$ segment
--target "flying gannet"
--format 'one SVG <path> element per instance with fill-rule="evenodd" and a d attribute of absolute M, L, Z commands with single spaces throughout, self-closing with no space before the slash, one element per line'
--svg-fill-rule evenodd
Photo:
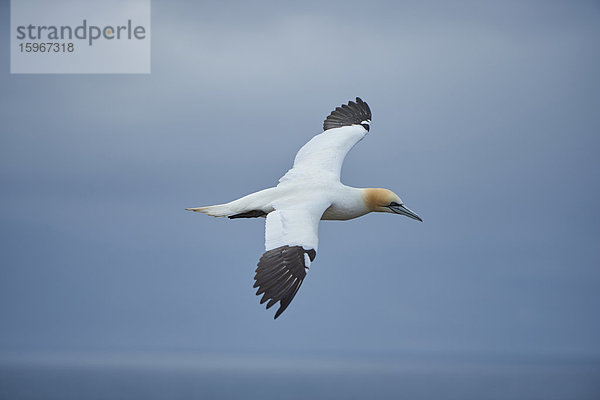
<path fill-rule="evenodd" d="M 259 191 L 225 204 L 186 209 L 217 217 L 243 218 L 266 217 L 265 250 L 257 265 L 254 288 L 258 288 L 257 295 L 264 294 L 259 303 L 267 302 L 267 310 L 279 301 L 280 305 L 274 316 L 275 319 L 287 308 L 299 289 L 316 255 L 318 244 L 318 228 L 320 220 L 347 220 L 359 217 L 371 212 L 383 212 L 403 215 L 422 222 L 420 217 L 405 206 L 399 196 L 387 189 L 375 188 L 356 188 L 343 185 L 340 180 L 341 168 L 346 154 L 369 133 L 372 115 L 368 104 L 357 97 L 355 102 L 351 101 L 333 110 L 323 123 L 323 132 L 315 136 L 297 152 L 293 166 L 279 181 L 277 186 Z"/>

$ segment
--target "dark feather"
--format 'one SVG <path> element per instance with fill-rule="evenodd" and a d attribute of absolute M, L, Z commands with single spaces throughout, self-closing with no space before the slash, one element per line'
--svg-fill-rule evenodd
<path fill-rule="evenodd" d="M 348 104 L 336 108 L 324 121 L 323 126 L 324 131 L 329 129 L 336 128 L 343 126 L 357 125 L 364 121 L 371 121 L 372 117 L 371 111 L 367 103 L 357 97 L 356 102 L 352 101 L 348 102 Z"/>
<path fill-rule="evenodd" d="M 299 289 L 306 275 L 307 267 L 305 264 L 305 254 L 308 254 L 310 261 L 314 260 L 316 253 L 314 249 L 305 250 L 302 246 L 282 246 L 265 252 L 259 261 L 254 279 L 256 280 L 254 287 L 258 289 L 256 295 L 264 294 L 260 301 L 261 305 L 268 300 L 266 308 L 269 308 L 279 301 L 280 306 L 276 313 L 274 318 L 277 318 L 289 305 Z"/>
<path fill-rule="evenodd" d="M 247 212 L 228 216 L 229 219 L 246 218 L 252 218 L 263 217 L 267 215 L 268 214 L 261 210 L 253 210 Z"/>

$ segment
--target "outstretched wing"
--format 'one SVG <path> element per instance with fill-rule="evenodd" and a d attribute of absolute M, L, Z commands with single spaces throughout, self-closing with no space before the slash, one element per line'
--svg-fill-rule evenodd
<path fill-rule="evenodd" d="M 311 178 L 317 176 L 322 180 L 326 179 L 339 181 L 343 162 L 347 153 L 351 150 L 353 146 L 365 137 L 369 130 L 371 119 L 371 112 L 367 103 L 356 97 L 356 102 L 351 101 L 347 104 L 336 108 L 326 119 L 323 124 L 324 132 L 315 136 L 299 150 L 295 158 L 293 167 L 281 178 L 280 182 L 295 179 Z"/>
<path fill-rule="evenodd" d="M 266 308 L 268 309 L 279 301 L 280 305 L 274 317 L 275 319 L 287 308 L 299 289 L 309 269 L 311 263 L 315 258 L 318 245 L 318 225 L 323 212 L 330 206 L 330 202 L 322 200 L 313 200 L 309 202 L 294 202 L 294 204 L 276 205 L 274 211 L 268 214 L 266 221 L 265 244 L 266 251 L 259 260 L 256 271 L 254 288 L 258 288 L 256 295 L 264 294 L 259 303 L 263 304 L 268 301 Z"/>

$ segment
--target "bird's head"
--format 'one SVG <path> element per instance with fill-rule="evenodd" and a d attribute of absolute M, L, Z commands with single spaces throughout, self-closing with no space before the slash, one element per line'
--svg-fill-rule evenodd
<path fill-rule="evenodd" d="M 365 204 L 370 212 L 383 212 L 403 215 L 422 222 L 422 219 L 415 213 L 406 207 L 404 205 L 401 199 L 393 192 L 387 189 L 377 188 L 371 188 L 367 189 L 363 189 L 363 196 Z"/>

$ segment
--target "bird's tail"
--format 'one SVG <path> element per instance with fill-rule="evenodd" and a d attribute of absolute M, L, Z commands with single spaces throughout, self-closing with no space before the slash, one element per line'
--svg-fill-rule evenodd
<path fill-rule="evenodd" d="M 248 195 L 236 200 L 223 204 L 185 209 L 191 211 L 204 213 L 210 216 L 219 217 L 246 218 L 257 217 L 264 216 L 273 210 L 272 202 L 276 195 L 276 188 L 269 188 Z"/>
<path fill-rule="evenodd" d="M 210 216 L 219 217 L 224 217 L 229 216 L 233 213 L 228 204 L 222 204 L 218 205 L 207 206 L 194 208 L 186 208 L 186 210 L 197 212 L 201 212 Z"/>

